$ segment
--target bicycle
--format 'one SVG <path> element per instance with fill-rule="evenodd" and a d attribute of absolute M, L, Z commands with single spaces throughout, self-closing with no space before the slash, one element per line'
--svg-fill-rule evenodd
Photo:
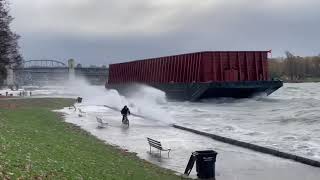
<path fill-rule="evenodd" d="M 124 115 L 122 122 L 124 124 L 128 126 L 129 126 L 129 120 L 127 116 L 128 115 Z"/>

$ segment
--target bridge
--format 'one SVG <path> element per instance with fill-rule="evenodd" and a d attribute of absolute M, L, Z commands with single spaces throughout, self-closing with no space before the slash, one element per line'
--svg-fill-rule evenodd
<path fill-rule="evenodd" d="M 30 60 L 26 61 L 23 61 L 22 66 L 22 68 L 52 68 L 62 67 L 66 67 L 68 66 L 64 63 L 56 60 Z"/>
<path fill-rule="evenodd" d="M 65 81 L 69 80 L 70 76 L 80 77 L 84 77 L 89 82 L 96 85 L 104 85 L 107 80 L 108 74 L 108 68 L 98 67 L 75 67 L 74 60 L 69 60 L 68 65 L 60 61 L 54 60 L 29 60 L 24 62 L 18 67 L 13 70 L 13 80 L 14 84 L 25 85 L 49 85 L 60 84 Z"/>

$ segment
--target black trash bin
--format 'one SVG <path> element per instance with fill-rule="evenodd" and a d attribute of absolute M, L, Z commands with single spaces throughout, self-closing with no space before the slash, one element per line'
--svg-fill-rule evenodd
<path fill-rule="evenodd" d="M 216 160 L 217 152 L 216 152 L 212 150 L 207 150 L 205 151 L 198 151 L 194 152 L 194 154 L 196 157 L 196 166 L 197 176 L 202 179 L 214 179 L 215 177 L 215 164 Z"/>

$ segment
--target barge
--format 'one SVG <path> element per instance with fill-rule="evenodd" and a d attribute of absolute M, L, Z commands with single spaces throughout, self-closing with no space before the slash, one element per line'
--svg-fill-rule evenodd
<path fill-rule="evenodd" d="M 169 99 L 196 101 L 203 99 L 217 98 L 221 97 L 244 98 L 249 98 L 259 94 L 269 95 L 278 89 L 283 86 L 283 82 L 278 80 L 270 80 L 268 70 L 268 55 L 269 51 L 205 51 L 171 56 L 152 58 L 122 63 L 112 64 L 109 67 L 109 77 L 105 87 L 109 89 L 115 89 L 125 95 L 133 91 L 137 84 L 142 84 L 151 86 L 160 90 L 164 91 Z"/>

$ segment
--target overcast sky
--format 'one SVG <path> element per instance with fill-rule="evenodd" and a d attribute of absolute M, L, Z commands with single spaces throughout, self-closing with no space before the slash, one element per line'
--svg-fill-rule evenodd
<path fill-rule="evenodd" d="M 52 59 L 64 61 L 72 57 L 78 62 L 85 64 L 106 64 L 149 57 L 171 55 L 181 53 L 208 50 L 273 50 L 273 56 L 282 56 L 287 49 L 297 55 L 318 55 L 320 51 L 320 0 L 315 0 L 11 0 L 11 13 L 15 18 L 13 25 L 14 30 L 21 35 L 20 44 L 23 55 L 26 60 L 35 59 Z"/>

